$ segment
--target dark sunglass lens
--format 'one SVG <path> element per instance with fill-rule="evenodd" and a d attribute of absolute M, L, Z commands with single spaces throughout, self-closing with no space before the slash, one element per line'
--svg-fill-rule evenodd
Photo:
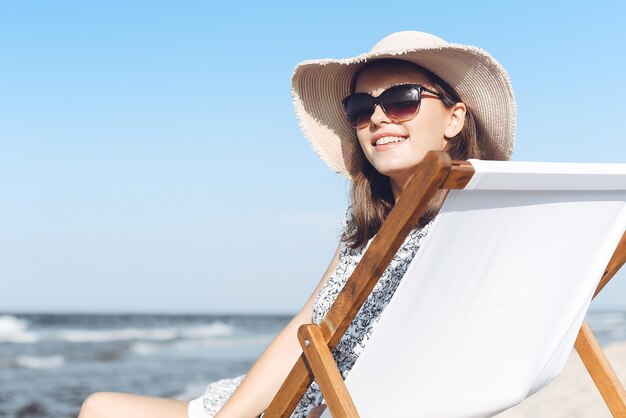
<path fill-rule="evenodd" d="M 405 102 L 401 102 L 389 104 L 386 105 L 386 110 L 389 117 L 396 120 L 401 121 L 409 120 L 414 117 L 417 111 L 418 105 L 418 101 L 407 101 Z"/>
<path fill-rule="evenodd" d="M 403 86 L 399 86 L 396 88 L 389 89 L 384 95 L 382 101 L 387 115 L 391 118 L 401 121 L 410 119 L 414 117 L 418 109 L 420 99 L 419 92 L 415 87 Z"/>
<path fill-rule="evenodd" d="M 357 127 L 363 126 L 365 124 L 369 124 L 369 120 L 373 112 L 372 98 L 366 94 L 355 94 L 344 100 L 345 112 L 351 125 Z"/>
<path fill-rule="evenodd" d="M 371 110 L 364 110 L 360 112 L 353 115 L 349 117 L 350 123 L 351 121 L 352 126 L 357 127 L 362 127 L 368 125 L 370 122 L 371 117 L 372 113 Z"/>

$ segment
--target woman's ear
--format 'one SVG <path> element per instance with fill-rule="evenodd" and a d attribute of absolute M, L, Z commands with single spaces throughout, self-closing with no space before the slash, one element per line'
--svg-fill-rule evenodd
<path fill-rule="evenodd" d="M 444 132 L 444 136 L 446 139 L 450 139 L 458 135 L 461 131 L 463 127 L 467 108 L 465 104 L 461 102 L 457 102 L 453 107 L 449 109 L 449 118 L 448 123 Z"/>

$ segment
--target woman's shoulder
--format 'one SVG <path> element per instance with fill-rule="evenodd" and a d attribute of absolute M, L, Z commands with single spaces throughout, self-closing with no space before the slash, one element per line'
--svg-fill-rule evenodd
<path fill-rule="evenodd" d="M 346 207 L 344 218 L 341 223 L 340 232 L 340 240 L 339 244 L 340 256 L 344 256 L 351 252 L 351 248 L 346 239 L 347 238 L 349 229 L 353 227 L 351 225 L 354 216 L 352 204 Z"/>
<path fill-rule="evenodd" d="M 353 209 L 353 205 L 348 205 L 345 211 L 344 219 L 343 220 L 341 225 L 342 227 L 342 235 L 344 231 L 345 232 L 349 225 L 352 221 L 354 217 Z"/>
<path fill-rule="evenodd" d="M 354 218 L 353 206 L 349 205 L 346 210 L 344 219 L 342 223 L 341 231 L 340 248 L 340 254 L 343 258 L 343 256 L 359 257 L 360 258 L 371 242 L 375 237 L 370 238 L 368 242 L 358 247 L 354 247 L 345 240 L 355 227 L 352 223 Z"/>
<path fill-rule="evenodd" d="M 341 256 L 361 256 L 363 252 L 367 249 L 374 238 L 376 234 L 365 244 L 357 248 L 352 248 L 346 241 L 346 237 L 349 229 L 353 227 L 352 222 L 354 217 L 353 206 L 349 205 L 346 209 L 344 218 L 341 224 L 341 231 L 339 247 Z M 415 226 L 409 233 L 404 242 L 404 245 L 413 245 L 421 242 L 428 233 L 436 217 L 435 217 L 423 226 Z"/>

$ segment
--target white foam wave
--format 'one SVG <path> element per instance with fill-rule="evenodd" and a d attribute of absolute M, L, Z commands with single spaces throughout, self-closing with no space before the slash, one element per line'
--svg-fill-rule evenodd
<path fill-rule="evenodd" d="M 57 339 L 75 343 L 80 343 L 91 342 L 95 343 L 128 340 L 138 339 L 157 340 L 171 340 L 176 338 L 177 334 L 175 330 L 165 329 L 145 329 L 127 328 L 129 329 L 109 330 L 64 330 L 57 333 Z"/>
<path fill-rule="evenodd" d="M 13 361 L 16 366 L 25 368 L 40 369 L 52 369 L 62 367 L 65 363 L 65 358 L 61 355 L 53 355 L 51 356 L 43 356 L 39 357 L 31 356 L 19 356 L 15 357 Z"/>
<path fill-rule="evenodd" d="M 39 341 L 37 334 L 27 330 L 30 324 L 27 320 L 8 315 L 0 316 L 0 343 L 35 343 Z"/>
<path fill-rule="evenodd" d="M 181 336 L 187 338 L 201 338 L 223 336 L 227 336 L 232 335 L 234 331 L 232 327 L 222 322 L 216 322 L 201 326 L 188 327 L 181 329 Z"/>
<path fill-rule="evenodd" d="M 226 348 L 264 346 L 271 341 L 272 335 L 259 335 L 255 336 L 234 338 L 216 338 L 196 340 L 183 340 L 168 344 L 146 343 L 142 342 L 133 344 L 130 350 L 141 355 L 149 355 L 159 352 L 176 350 L 185 351 L 190 351 L 202 349 L 221 348 Z"/>
<path fill-rule="evenodd" d="M 152 343 L 136 343 L 131 346 L 130 351 L 131 351 L 137 354 L 144 355 L 149 355 L 162 350 L 162 349 L 159 345 Z"/>
<path fill-rule="evenodd" d="M 219 322 L 200 326 L 177 328 L 179 327 L 157 328 L 147 329 L 134 328 L 99 330 L 65 330 L 56 332 L 56 339 L 76 343 L 96 343 L 131 340 L 168 341 L 175 340 L 181 338 L 200 338 L 224 336 L 230 335 L 234 332 L 233 328 L 226 324 Z"/>

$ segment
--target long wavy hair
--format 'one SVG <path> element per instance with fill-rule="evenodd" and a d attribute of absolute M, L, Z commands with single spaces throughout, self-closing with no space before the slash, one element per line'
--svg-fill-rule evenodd
<path fill-rule="evenodd" d="M 353 176 L 350 196 L 351 200 L 351 216 L 348 220 L 347 226 L 342 235 L 342 240 L 348 244 L 351 248 L 356 249 L 366 244 L 379 230 L 395 203 L 389 178 L 378 172 L 367 159 L 359 145 L 357 148 L 358 170 Z M 456 92 L 440 78 L 431 72 L 415 64 L 406 61 L 394 59 L 384 59 L 371 62 L 360 69 L 354 76 L 352 82 L 352 93 L 360 73 L 366 69 L 376 68 L 393 74 L 406 75 L 421 73 L 428 79 L 431 88 L 444 96 L 442 103 L 449 109 L 455 104 L 462 101 Z M 481 158 L 481 152 L 478 143 L 479 134 L 472 112 L 467 106 L 463 128 L 457 136 L 448 139 L 445 149 L 453 160 L 465 160 L 471 158 Z M 422 227 L 435 217 L 439 211 L 447 194 L 447 190 L 439 190 L 430 203 L 428 210 L 418 221 L 417 227 Z"/>

